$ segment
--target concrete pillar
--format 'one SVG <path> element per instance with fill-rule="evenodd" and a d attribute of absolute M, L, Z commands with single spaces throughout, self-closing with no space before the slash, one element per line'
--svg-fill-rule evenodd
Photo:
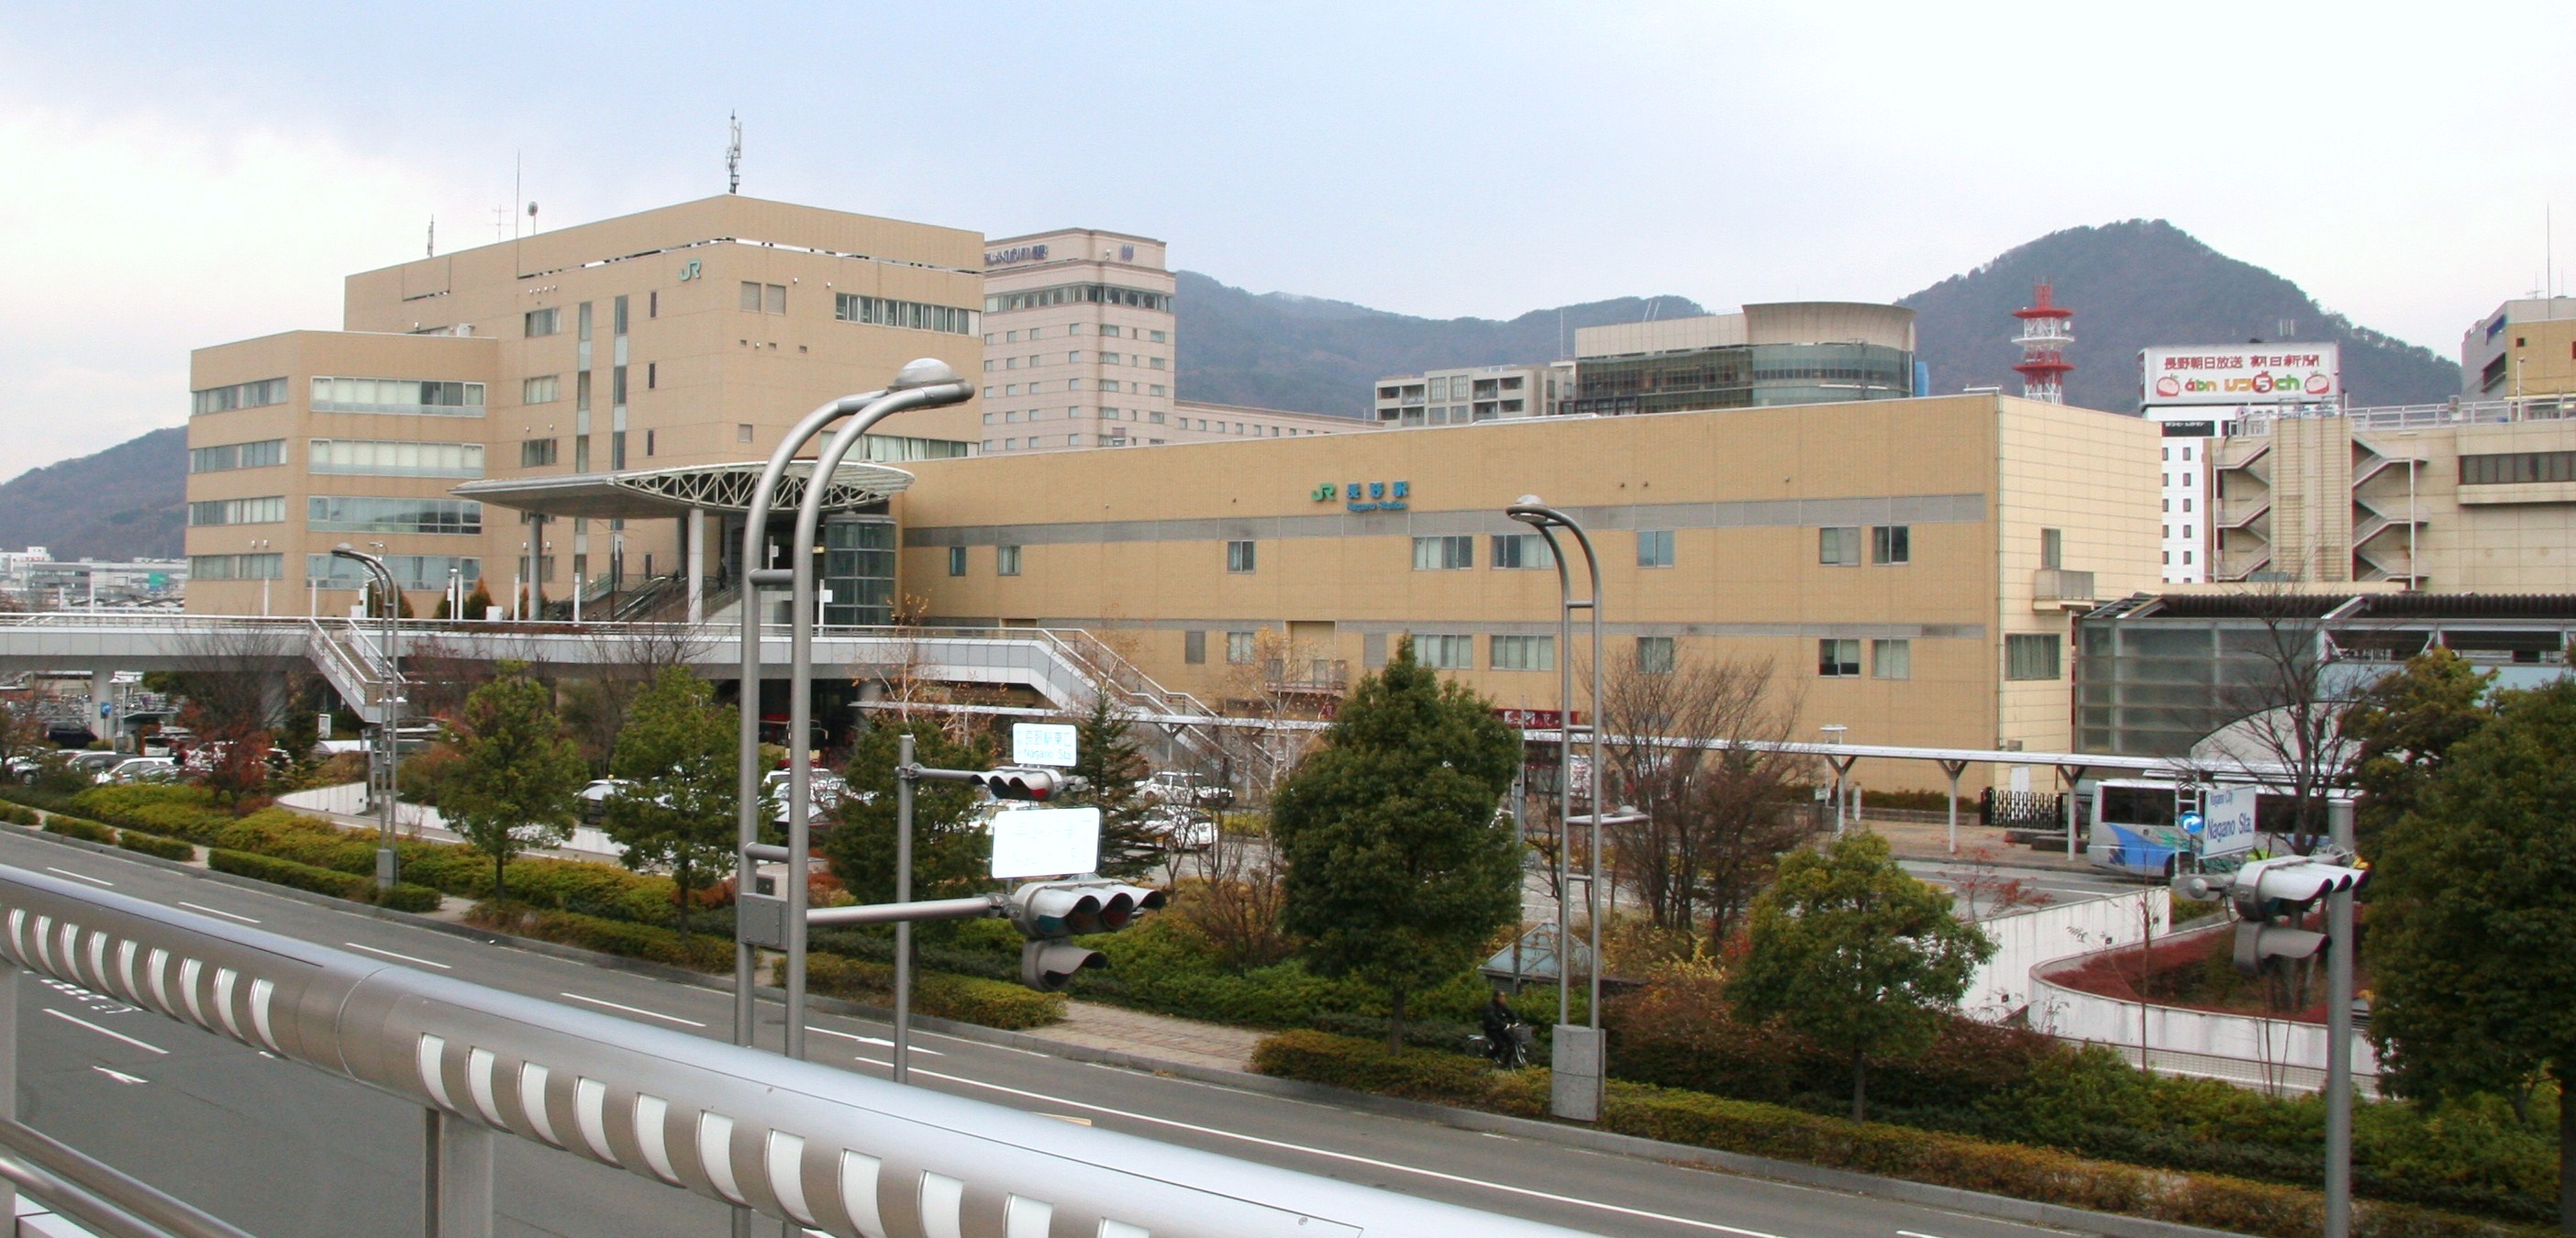
<path fill-rule="evenodd" d="M 692 625 L 704 622 L 705 534 L 704 509 L 691 507 L 685 516 L 683 535 L 686 551 L 687 589 L 687 619 Z"/>
<path fill-rule="evenodd" d="M 120 719 L 111 716 L 105 707 L 111 706 L 117 698 L 113 685 L 114 671 L 106 666 L 98 666 L 91 670 L 89 706 L 87 712 L 87 723 L 96 735 L 114 742 L 117 738 Z"/>

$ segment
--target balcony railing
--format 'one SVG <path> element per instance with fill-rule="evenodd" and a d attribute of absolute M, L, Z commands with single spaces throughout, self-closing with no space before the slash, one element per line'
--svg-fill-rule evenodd
<path fill-rule="evenodd" d="M 2052 568 L 2043 568 L 2036 571 L 2034 579 L 2034 603 L 2043 606 L 2071 602 L 2091 603 L 2097 599 L 2094 572 Z"/>
<path fill-rule="evenodd" d="M 1289 662 L 1279 659 L 1269 659 L 1264 666 L 1265 687 L 1272 692 L 1340 694 L 1348 688 L 1348 663 L 1342 660 L 1308 659 Z"/>

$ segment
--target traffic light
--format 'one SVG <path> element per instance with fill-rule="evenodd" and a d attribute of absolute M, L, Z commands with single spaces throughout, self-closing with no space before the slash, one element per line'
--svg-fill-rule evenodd
<path fill-rule="evenodd" d="M 1053 769 L 1022 767 L 1003 767 L 973 776 L 970 781 L 985 788 L 995 799 L 1043 802 L 1066 789 L 1070 780 L 1062 773 Z"/>
<path fill-rule="evenodd" d="M 1008 902 L 1010 920 L 1029 940 L 1024 944 L 1022 974 L 1024 984 L 1041 991 L 1058 991 L 1079 970 L 1107 965 L 1098 952 L 1074 945 L 1067 937 L 1120 930 L 1132 923 L 1137 912 L 1161 908 L 1167 900 L 1162 891 L 1099 878 L 1027 883 L 1011 893 Z"/>
<path fill-rule="evenodd" d="M 2264 961 L 2273 958 L 2300 960 L 2314 957 L 2324 949 L 2328 940 L 2324 934 L 2251 919 L 2237 924 L 2234 963 L 2239 972 L 2250 976 L 2259 972 Z"/>
<path fill-rule="evenodd" d="M 2170 881 L 2176 896 L 2205 902 L 2223 897 L 2232 903 L 2240 921 L 2236 931 L 2234 965 L 2247 976 L 2258 973 L 2268 959 L 2310 960 L 2327 947 L 2326 935 L 2273 922 L 2337 891 L 2356 891 L 2368 883 L 2369 868 L 2341 865 L 2306 856 L 2293 855 L 2251 861 L 2229 874 L 2177 872 Z"/>

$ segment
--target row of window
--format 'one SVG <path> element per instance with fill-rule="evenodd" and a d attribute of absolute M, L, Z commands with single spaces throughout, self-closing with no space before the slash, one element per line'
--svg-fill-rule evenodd
<path fill-rule="evenodd" d="M 282 377 L 201 390 L 192 392 L 192 414 L 203 414 L 284 404 L 288 397 L 288 380 Z"/>
<path fill-rule="evenodd" d="M 1142 354 L 1101 351 L 1094 354 L 1094 363 L 1112 366 L 1121 365 L 1165 370 L 1168 363 L 1165 357 Z M 1015 356 L 986 359 L 983 364 L 986 372 L 1037 368 L 1053 363 L 1047 359 L 1053 354 L 1033 354 L 1025 357 Z M 1083 364 L 1083 354 L 1078 349 L 1064 353 L 1064 364 Z"/>
<path fill-rule="evenodd" d="M 189 527 L 207 527 L 254 524 L 279 523 L 285 520 L 284 496 L 258 497 L 201 501 L 189 503 L 188 521 Z"/>
<path fill-rule="evenodd" d="M 191 581 L 199 581 L 283 579 L 283 555 L 279 553 L 254 553 L 233 555 L 198 555 L 189 557 Z"/>
<path fill-rule="evenodd" d="M 1450 400 L 1488 400 L 1523 391 L 1525 384 L 1522 376 L 1514 375 L 1497 378 L 1476 379 L 1466 375 L 1430 377 L 1422 384 L 1381 386 L 1376 390 L 1379 401 L 1410 403 Z"/>
<path fill-rule="evenodd" d="M 1414 571 L 1474 569 L 1476 535 L 1439 535 L 1412 538 Z M 1555 562 L 1542 535 L 1532 534 L 1489 535 L 1492 566 L 1499 570 L 1553 568 Z M 1675 556 L 1673 530 L 1639 530 L 1635 536 L 1636 565 L 1642 568 L 1673 567 Z"/>
<path fill-rule="evenodd" d="M 1157 343 L 1167 343 L 1169 338 L 1165 330 L 1128 328 L 1113 324 L 1102 324 L 1097 331 L 1098 335 L 1108 338 L 1141 338 Z M 983 341 L 988 346 L 1000 343 L 1017 343 L 1023 340 L 1037 341 L 1043 338 L 1044 327 L 1032 327 L 1025 330 L 1010 330 L 1003 333 L 985 333 Z M 1065 325 L 1061 331 L 1064 336 L 1070 337 L 1082 335 L 1085 324 L 1077 322 Z"/>
<path fill-rule="evenodd" d="M 2465 455 L 2459 457 L 2459 481 L 2462 485 L 2539 483 L 2576 481 L 2576 451 L 2554 451 Z"/>
<path fill-rule="evenodd" d="M 411 590 L 445 589 L 450 583 L 451 575 L 469 585 L 483 575 L 479 557 L 442 555 L 383 555 L 382 559 L 400 589 Z M 307 554 L 307 582 L 328 589 L 355 589 L 373 578 L 365 565 L 327 553 Z M 546 575 L 550 577 L 552 556 L 547 556 Z"/>
<path fill-rule="evenodd" d="M 1525 401 L 1518 399 L 1449 406 L 1387 408 L 1379 411 L 1379 420 L 1407 427 L 1435 426 L 1499 420 L 1505 416 L 1520 416 L 1525 408 Z"/>
<path fill-rule="evenodd" d="M 979 316 L 971 309 L 843 293 L 836 296 L 836 318 L 842 321 L 964 335 L 978 334 Z"/>
<path fill-rule="evenodd" d="M 315 439 L 309 441 L 309 471 L 318 474 L 468 478 L 481 478 L 485 472 L 485 446 L 477 443 Z"/>
<path fill-rule="evenodd" d="M 1159 312 L 1173 312 L 1175 299 L 1172 295 L 1103 284 L 1083 283 L 1056 286 L 985 297 L 985 313 L 997 313 L 1080 303 L 1116 305 Z"/>
<path fill-rule="evenodd" d="M 1828 566 L 1858 566 L 1862 561 L 1862 528 L 1858 526 L 1826 526 L 1819 530 L 1819 563 Z M 1874 565 L 1901 565 L 1910 563 L 1910 526 L 1873 526 L 1868 529 L 1868 560 Z"/>
<path fill-rule="evenodd" d="M 1097 390 L 1111 393 L 1148 394 L 1160 397 L 1168 394 L 1166 384 L 1142 384 L 1132 381 L 1102 380 L 1097 383 Z M 987 399 L 1018 396 L 1023 393 L 1023 384 L 984 384 L 981 394 Z M 1084 378 L 1065 379 L 1061 391 L 1085 391 Z M 1026 394 L 1034 396 L 1049 393 L 1043 382 L 1025 383 Z"/>
<path fill-rule="evenodd" d="M 450 534 L 478 534 L 483 531 L 481 503 L 475 501 L 433 498 L 402 498 L 351 496 L 309 496 L 307 526 L 311 531 L 332 532 Z"/>
<path fill-rule="evenodd" d="M 279 465 L 284 462 L 284 439 L 194 448 L 190 450 L 189 473 L 194 474 Z"/>
<path fill-rule="evenodd" d="M 315 376 L 311 381 L 311 408 L 318 412 L 342 412 L 482 416 L 485 403 L 485 384 L 474 382 L 404 379 L 330 377 Z"/>

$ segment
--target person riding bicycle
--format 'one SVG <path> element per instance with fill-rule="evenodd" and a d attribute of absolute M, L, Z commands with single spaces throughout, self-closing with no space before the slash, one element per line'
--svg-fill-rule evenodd
<path fill-rule="evenodd" d="M 1498 1063 L 1507 1061 L 1516 1045 L 1514 1030 L 1521 1022 L 1519 1016 L 1510 1008 L 1503 993 L 1497 990 L 1481 1013 L 1482 1030 L 1485 1038 L 1487 1055 Z"/>

